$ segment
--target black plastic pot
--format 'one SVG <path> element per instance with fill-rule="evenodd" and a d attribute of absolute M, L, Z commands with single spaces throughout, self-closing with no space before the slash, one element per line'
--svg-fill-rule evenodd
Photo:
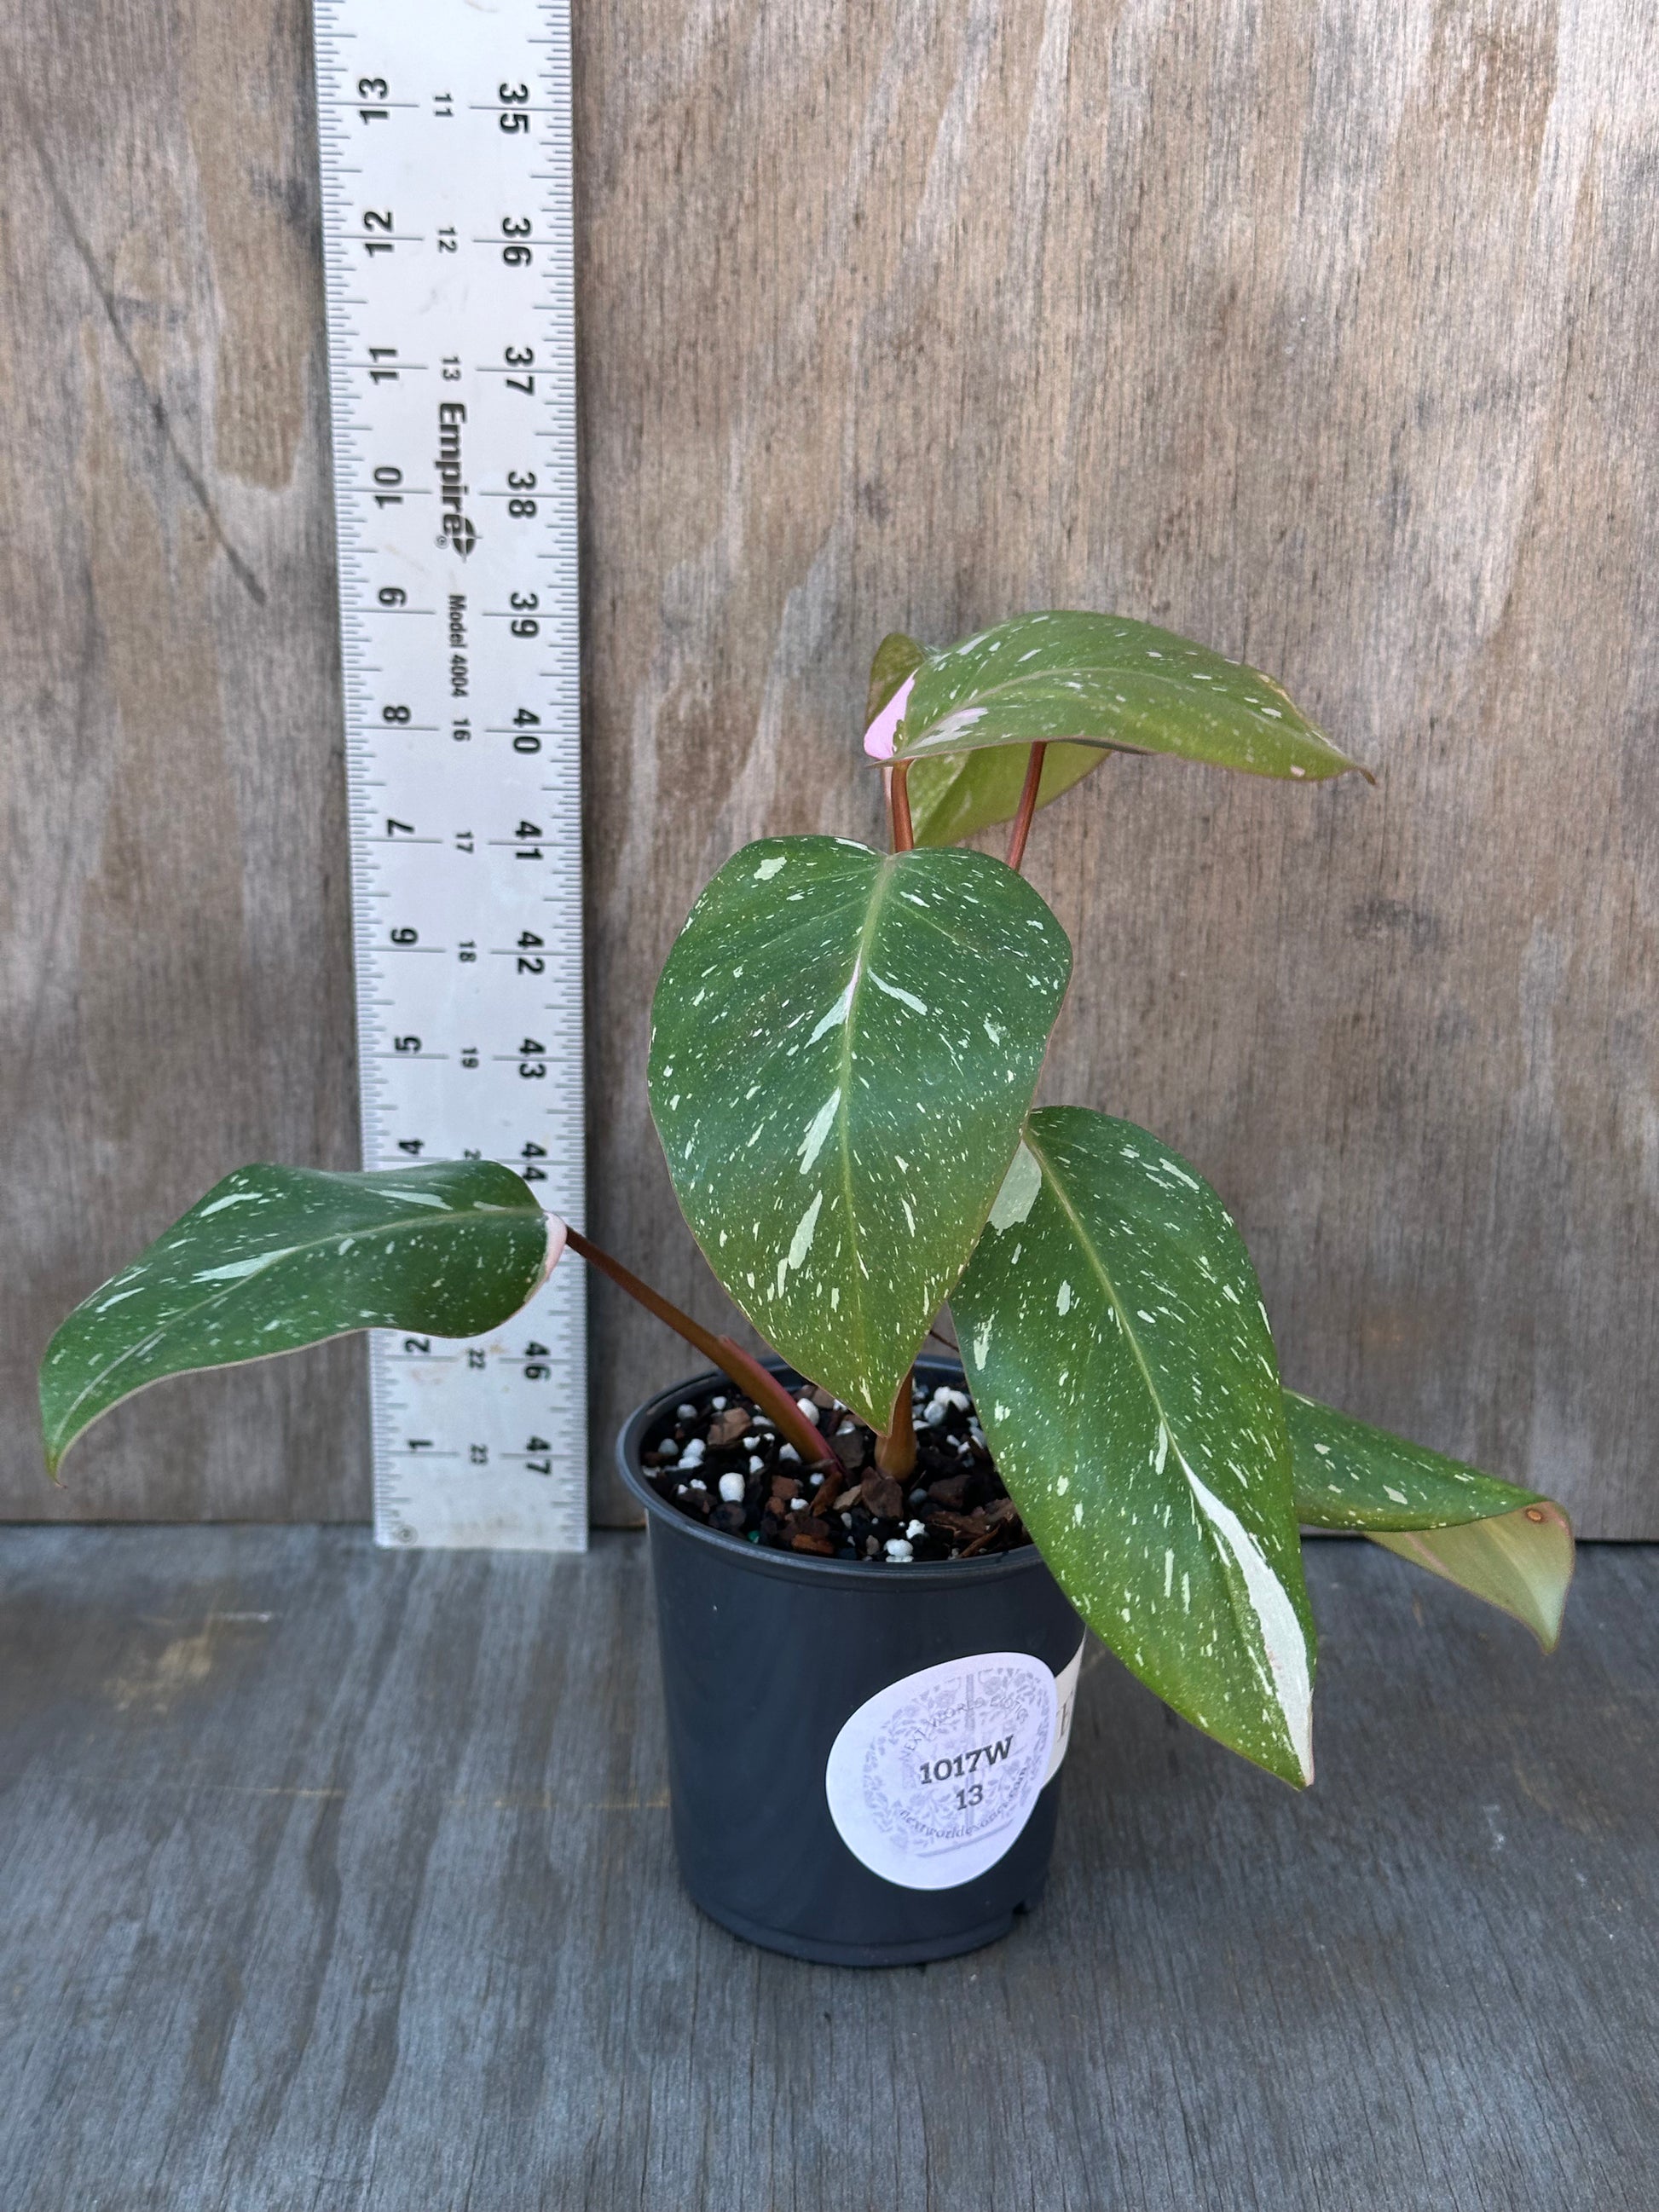
<path fill-rule="evenodd" d="M 708 1373 L 660 1395 L 635 1413 L 617 1441 L 621 1476 L 647 1513 L 666 1705 L 672 1823 L 682 1877 L 694 1901 L 732 1932 L 765 1947 L 814 1961 L 880 1966 L 947 1957 L 994 1942 L 1039 1899 L 1048 1872 L 1083 1627 L 1034 1547 L 970 1560 L 898 1565 L 825 1559 L 763 1548 L 707 1528 L 661 1500 L 642 1474 L 640 1453 L 677 1404 L 731 1389 L 725 1376 Z M 929 1382 L 961 1381 L 955 1363 L 920 1362 Z"/>

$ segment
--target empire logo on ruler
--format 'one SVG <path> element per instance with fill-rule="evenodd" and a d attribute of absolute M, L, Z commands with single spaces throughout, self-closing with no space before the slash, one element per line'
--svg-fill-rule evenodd
<path fill-rule="evenodd" d="M 364 1138 L 368 1165 L 482 1155 L 514 1166 L 551 1210 L 580 1224 L 583 1208 L 582 992 L 574 325 L 568 8 L 527 0 L 314 0 Z M 395 1545 L 580 1550 L 586 1540 L 583 1271 L 564 1267 L 530 1307 L 491 1338 L 466 1345 L 379 1334 L 371 1346 L 377 1539 Z"/>

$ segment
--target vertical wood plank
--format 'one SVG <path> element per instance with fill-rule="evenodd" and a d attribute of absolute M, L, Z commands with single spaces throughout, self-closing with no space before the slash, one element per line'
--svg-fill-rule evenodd
<path fill-rule="evenodd" d="M 7 1048 L 0 1065 L 9 1250 L 0 1329 L 0 1499 L 6 1512 L 38 1518 L 361 1517 L 368 1510 L 366 1428 L 356 1345 L 152 1393 L 112 1417 L 55 1492 L 40 1467 L 32 1371 L 56 1317 L 223 1173 L 249 1157 L 353 1164 L 356 1143 L 345 831 L 308 16 L 303 0 L 228 8 L 170 3 L 163 9 L 48 8 L 8 28 L 0 386 L 6 512 L 29 526 L 4 534 L 3 681 L 9 810 L 0 893 Z"/>
<path fill-rule="evenodd" d="M 1038 826 L 1032 871 L 1074 933 L 1079 957 L 1044 1092 L 1137 1117 L 1189 1151 L 1235 1205 L 1258 1257 L 1292 1379 L 1568 1498 L 1588 1534 L 1654 1532 L 1659 1072 L 1650 1010 L 1659 914 L 1654 751 L 1656 205 L 1645 184 L 1659 128 L 1659 31 L 1615 4 L 1077 8 L 712 9 L 589 27 L 583 86 L 596 994 L 598 1231 L 714 1312 L 657 1164 L 641 1092 L 647 977 L 703 878 L 736 839 L 763 827 L 875 832 L 876 797 L 854 750 L 866 655 L 891 626 L 940 641 L 1028 605 L 1118 605 L 1256 659 L 1381 773 L 1380 787 L 1292 792 L 1155 764 L 1114 764 Z M 606 1417 L 680 1356 L 602 1304 Z"/>

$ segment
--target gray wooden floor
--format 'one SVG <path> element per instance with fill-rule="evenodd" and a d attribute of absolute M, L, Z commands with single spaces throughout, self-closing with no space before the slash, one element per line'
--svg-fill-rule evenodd
<path fill-rule="evenodd" d="M 872 1974 L 802 1966 L 749 1949 L 699 1917 L 675 1887 L 641 1539 L 606 1536 L 586 1560 L 377 1553 L 350 1528 L 0 1529 L 0 2208 L 4 2212 L 252 2212 L 651 2208 L 651 2212 L 1650 2212 L 1658 2200 L 1659 1550 L 1599 1548 L 1585 1556 L 1563 1652 L 1546 1662 L 1519 1631 L 1362 1545 L 1317 1545 L 1311 1565 L 1322 1635 L 1319 1787 L 1300 1800 L 1200 1741 L 1096 1652 L 1073 1742 L 1056 1877 L 1044 1907 L 1000 1948 L 945 1966 Z"/>

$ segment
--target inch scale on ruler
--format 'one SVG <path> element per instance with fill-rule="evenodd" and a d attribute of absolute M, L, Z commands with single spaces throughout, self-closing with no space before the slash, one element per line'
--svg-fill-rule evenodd
<path fill-rule="evenodd" d="M 364 1146 L 370 1168 L 469 1156 L 499 1158 L 527 1177 L 544 1206 L 580 1225 L 583 1216 L 582 997 L 574 307 L 568 5 L 517 0 L 314 0 Z M 470 1344 L 376 1333 L 371 1349 L 376 1538 L 386 1544 L 580 1550 L 586 1542 L 584 1271 L 567 1265 L 505 1328 Z"/>

